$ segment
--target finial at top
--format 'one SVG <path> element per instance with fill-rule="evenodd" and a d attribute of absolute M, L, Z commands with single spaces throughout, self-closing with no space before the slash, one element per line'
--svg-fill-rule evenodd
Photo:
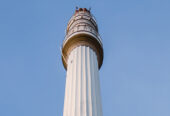
<path fill-rule="evenodd" d="M 82 11 L 87 12 L 91 13 L 90 12 L 91 8 L 90 7 L 88 11 L 86 8 L 79 8 L 76 6 L 75 14 Z"/>

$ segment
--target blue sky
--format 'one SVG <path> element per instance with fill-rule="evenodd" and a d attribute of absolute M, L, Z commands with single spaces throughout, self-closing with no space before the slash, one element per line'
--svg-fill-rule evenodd
<path fill-rule="evenodd" d="M 62 116 L 64 99 L 65 81 L 66 72 L 62 65 L 60 49 L 65 35 L 65 29 L 68 21 L 74 12 L 76 6 L 89 8 L 90 6 L 92 8 L 91 12 L 95 15 L 99 27 L 99 31 L 103 41 L 104 49 L 104 60 L 103 65 L 100 71 L 100 76 L 103 111 L 103 116 L 170 116 L 170 6 L 170 0 L 83 0 L 1 0 L 0 3 L 0 116 Z"/>

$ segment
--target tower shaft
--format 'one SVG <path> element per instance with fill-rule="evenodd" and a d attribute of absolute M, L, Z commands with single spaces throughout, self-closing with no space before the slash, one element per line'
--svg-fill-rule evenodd
<path fill-rule="evenodd" d="M 64 106 L 64 111 L 63 116 L 102 116 L 102 110 L 101 101 L 100 90 L 99 77 L 98 66 L 97 57 L 95 53 L 90 47 L 84 46 L 79 46 L 72 50 L 72 51 L 69 56 L 68 61 L 68 65 L 66 81 L 65 97 Z"/>
<path fill-rule="evenodd" d="M 75 14 L 72 16 L 67 26 L 65 40 L 63 41 L 62 52 L 62 56 L 63 64 L 65 68 L 67 71 L 66 81 L 65 92 L 64 109 L 63 116 L 102 116 L 102 109 L 100 92 L 99 75 L 99 70 L 102 64 L 103 60 L 103 48 L 102 43 L 100 37 L 98 33 L 98 29 L 95 18 L 92 15 L 89 10 L 80 8 L 79 10 L 76 10 Z"/>

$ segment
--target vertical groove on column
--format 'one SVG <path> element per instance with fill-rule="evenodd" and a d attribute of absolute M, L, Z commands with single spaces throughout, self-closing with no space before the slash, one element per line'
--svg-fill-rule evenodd
<path fill-rule="evenodd" d="M 71 111 L 70 115 L 73 116 L 74 116 L 75 112 L 74 114 L 75 109 L 74 111 L 75 107 L 75 83 L 76 77 L 75 79 L 76 73 L 75 75 L 76 69 L 75 68 L 76 62 L 75 64 L 76 58 L 76 54 L 77 50 L 75 48 L 73 54 L 72 65 L 73 69 L 72 72 L 73 76 L 72 81 L 72 94 L 71 92 L 72 96 L 71 101 L 71 105 L 70 109 L 71 107 Z"/>
<path fill-rule="evenodd" d="M 91 80 L 91 92 L 92 96 L 91 94 L 92 98 L 92 110 L 93 108 L 92 112 L 92 116 L 95 116 L 95 112 L 94 111 L 95 107 L 94 102 L 94 89 L 93 85 L 94 87 L 93 82 L 94 78 L 92 77 L 94 76 L 93 73 L 93 68 L 92 64 L 93 66 L 92 59 L 92 52 L 90 48 L 90 61 L 91 73 L 90 74 L 91 78 L 90 76 Z"/>
<path fill-rule="evenodd" d="M 73 74 L 74 76 L 73 71 L 74 67 L 73 63 L 74 53 L 74 49 L 71 53 L 71 55 L 70 64 L 72 68 L 71 67 L 71 72 L 70 76 L 71 74 L 70 83 L 71 83 L 70 86 L 70 97 L 69 108 L 70 116 L 72 112 L 72 99 L 73 95 L 72 97 L 73 84 Z"/>
<path fill-rule="evenodd" d="M 68 78 L 69 72 L 67 71 L 66 75 L 66 79 L 65 90 L 65 94 L 64 107 L 63 116 L 66 116 L 67 110 L 67 105 L 68 101 L 67 103 L 68 99 Z"/>
<path fill-rule="evenodd" d="M 86 105 L 85 106 L 85 113 L 86 111 L 85 116 L 88 116 L 88 108 L 87 110 L 88 106 L 88 99 L 87 94 L 88 96 L 87 90 L 88 92 L 87 87 L 87 82 L 88 84 L 87 80 L 88 82 L 87 75 L 87 56 L 86 51 L 87 53 L 87 48 L 85 45 L 85 52 L 84 50 L 85 54 L 84 52 L 85 56 L 85 61 L 84 66 L 85 64 L 84 68 L 85 72 L 84 71 L 85 75 L 84 80 L 85 78 L 84 82 L 85 80 L 85 101 L 84 101 Z"/>
<path fill-rule="evenodd" d="M 80 102 L 80 111 L 82 116 L 83 116 L 83 83 L 84 85 L 83 80 L 83 61 L 82 63 L 83 59 L 83 51 L 82 46 L 80 46 L 81 52 L 81 69 L 80 67 L 81 71 L 80 70 L 81 74 L 81 77 L 80 75 L 81 84 L 80 82 L 81 87 L 80 85 L 81 88 L 80 91 L 81 89 L 80 94 L 80 99 L 81 97 Z"/>
<path fill-rule="evenodd" d="M 95 85 L 95 81 L 94 68 L 93 54 L 93 52 L 90 48 L 91 60 L 90 58 L 91 62 L 91 65 L 92 69 L 91 67 L 92 71 L 91 69 L 92 75 L 91 73 L 92 85 L 92 96 L 93 100 L 92 98 L 93 110 L 93 116 L 97 116 L 96 107 L 96 98 Z"/>
<path fill-rule="evenodd" d="M 81 85 L 82 89 L 81 87 L 81 115 L 84 116 L 84 112 L 85 114 L 84 109 L 84 104 L 85 106 L 84 101 L 84 92 L 85 94 L 84 89 L 84 46 L 80 46 L 81 48 L 82 57 L 81 62 L 82 66 L 81 67 L 81 83 L 82 81 Z"/>
<path fill-rule="evenodd" d="M 98 112 L 97 116 L 100 116 L 100 105 L 99 101 L 100 103 L 99 98 L 99 91 L 98 84 L 99 86 L 98 79 L 98 70 L 97 63 L 95 59 L 97 59 L 95 52 L 94 54 L 94 62 L 95 66 L 94 64 L 95 72 L 94 70 L 95 74 L 95 79 L 96 85 L 95 83 L 96 93 L 97 97 L 96 98 L 96 102 L 98 111 L 97 114 Z"/>
<path fill-rule="evenodd" d="M 74 85 L 75 85 L 74 92 L 74 110 L 73 108 L 74 112 L 74 115 L 72 116 L 76 116 L 76 97 L 77 93 L 76 95 L 77 85 L 77 68 L 78 54 L 78 50 L 76 49 L 74 62 L 75 73 L 74 71 L 75 77 L 74 76 L 75 80 Z"/>
<path fill-rule="evenodd" d="M 79 87 L 78 98 L 79 98 L 78 101 L 78 107 L 79 115 L 77 116 L 81 116 L 81 49 L 82 48 L 78 47 L 79 51 L 79 67 L 78 68 L 79 72 L 78 70 L 79 76 L 78 75 L 79 82 L 78 85 L 79 83 L 78 89 Z"/>
<path fill-rule="evenodd" d="M 71 62 L 72 62 L 74 50 L 73 50 L 70 55 L 69 60 L 70 69 L 68 70 L 70 70 L 69 73 L 69 94 L 68 107 L 68 114 L 67 115 L 69 116 L 71 112 L 71 104 L 72 92 L 71 94 L 72 90 L 71 92 L 72 88 L 72 84 L 73 76 L 72 74 L 73 66 Z"/>
<path fill-rule="evenodd" d="M 94 73 L 94 78 L 93 76 L 94 80 L 95 96 L 95 108 L 96 116 L 100 115 L 99 114 L 98 107 L 98 97 L 97 88 L 96 77 L 97 79 L 96 70 L 96 65 L 95 60 L 96 62 L 95 55 L 96 55 L 94 51 L 92 49 L 93 55 L 93 65 Z"/>
<path fill-rule="evenodd" d="M 66 85 L 67 83 L 66 87 L 66 91 L 65 95 L 66 97 L 66 101 L 64 101 L 65 108 L 64 111 L 65 109 L 64 116 L 68 116 L 67 115 L 68 110 L 67 112 L 68 108 L 68 96 L 69 90 L 68 92 L 69 84 L 69 70 L 67 70 Z M 68 63 L 68 67 L 69 69 L 69 65 Z M 66 62 L 69 62 L 69 58 L 68 61 Z"/>
<path fill-rule="evenodd" d="M 99 98 L 100 96 L 99 87 L 98 78 L 99 80 L 98 71 L 98 65 L 96 64 L 98 64 L 96 60 L 95 59 L 95 63 L 96 69 L 95 67 L 96 77 L 96 83 L 97 95 L 98 95 L 97 100 L 98 106 L 97 104 L 98 108 L 97 107 L 98 111 L 98 116 L 102 116 L 101 115 L 100 111 L 101 112 L 100 106 L 100 102 Z M 95 52 L 95 57 L 97 60 L 97 56 Z"/>
<path fill-rule="evenodd" d="M 88 116 L 92 116 L 92 100 L 91 87 L 91 71 L 90 58 L 90 49 L 91 48 L 87 47 L 87 64 L 86 62 L 87 66 L 86 68 L 87 74 L 87 94 L 88 92 L 87 96 L 87 100 L 88 98 L 87 102 L 88 106 L 87 104 L 88 107 L 87 108 Z"/>
<path fill-rule="evenodd" d="M 68 68 L 66 80 L 67 86 L 66 90 L 67 88 L 66 92 L 67 91 L 66 95 L 66 99 L 65 103 L 66 107 L 65 112 L 65 116 L 69 115 L 68 114 L 68 109 L 69 95 L 69 90 L 70 80 L 69 82 L 70 78 L 69 79 L 70 75 L 70 69 L 69 58 L 67 62 L 68 64 Z M 69 56 L 70 58 L 70 55 Z"/>
<path fill-rule="evenodd" d="M 86 76 L 87 78 L 86 74 L 87 70 L 86 72 L 86 58 L 87 60 L 86 55 L 86 46 L 83 46 L 83 105 L 82 103 L 83 107 L 83 112 L 84 116 L 87 116 L 87 105 L 86 100 L 87 102 L 86 93 L 87 95 L 86 88 L 86 79 L 87 81 Z"/>
<path fill-rule="evenodd" d="M 102 109 L 102 102 L 100 88 L 100 81 L 99 72 L 97 66 L 98 68 L 98 62 L 96 60 L 96 66 L 97 78 L 97 82 L 96 82 L 98 86 L 97 85 L 98 91 L 98 96 L 99 108 L 100 116 L 104 115 L 103 114 Z M 97 59 L 97 56 L 96 57 Z"/>
<path fill-rule="evenodd" d="M 78 111 L 79 104 L 78 106 L 79 100 L 78 102 L 79 94 L 79 83 L 78 85 L 79 81 L 79 72 L 78 74 L 79 70 L 79 56 L 80 58 L 79 53 L 79 49 L 77 48 L 75 48 L 77 52 L 77 60 L 75 61 L 76 63 L 76 68 L 75 66 L 76 72 L 76 77 L 75 75 L 76 81 L 76 83 L 75 88 L 76 86 L 75 90 L 76 88 L 75 95 L 75 116 L 79 116 Z"/>

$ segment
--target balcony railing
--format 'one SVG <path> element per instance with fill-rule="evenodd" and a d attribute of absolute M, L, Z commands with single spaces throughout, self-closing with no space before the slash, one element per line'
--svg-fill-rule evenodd
<path fill-rule="evenodd" d="M 70 30 L 68 32 L 66 36 L 65 37 L 64 41 L 63 42 L 63 46 L 71 36 L 82 33 L 86 33 L 91 35 L 96 38 L 101 45 L 102 45 L 102 41 L 99 34 L 98 33 L 95 29 L 88 25 L 80 25 L 76 26 Z"/>

